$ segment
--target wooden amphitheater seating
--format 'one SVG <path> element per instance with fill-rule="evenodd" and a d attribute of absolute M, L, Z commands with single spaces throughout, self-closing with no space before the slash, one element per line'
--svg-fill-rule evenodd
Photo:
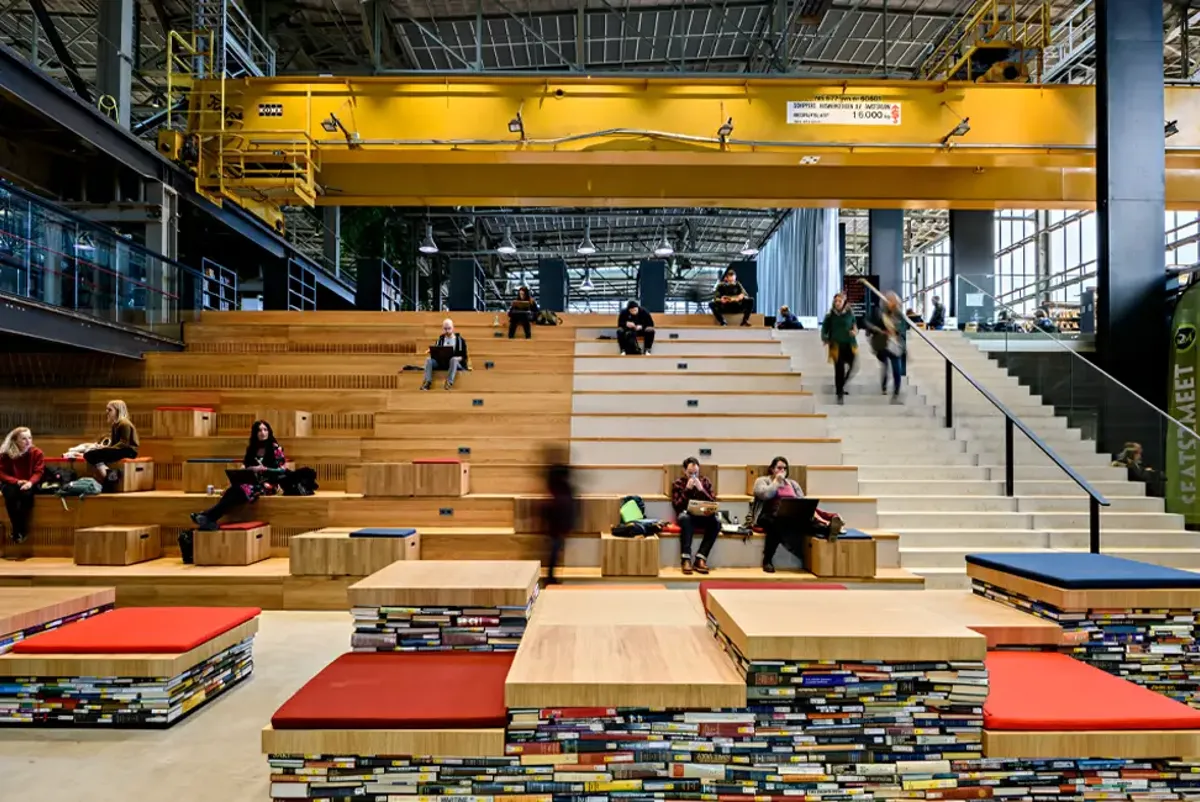
<path fill-rule="evenodd" d="M 18 642 L 10 653 L 0 657 L 0 686 L 21 688 L 16 693 L 23 698 L 17 720 L 9 724 L 36 726 L 169 727 L 249 677 L 253 669 L 252 644 L 258 628 L 259 608 L 166 608 L 142 607 L 103 612 Z M 14 691 L 0 689 L 0 706 L 9 701 Z M 165 699 L 162 692 L 164 681 L 171 689 Z M 72 697 L 80 702 L 65 704 Z"/>
<path fill-rule="evenodd" d="M 111 588 L 58 587 L 53 588 L 13 587 L 0 587 L 0 655 L 10 651 L 16 643 L 42 632 L 49 631 L 110 609 L 115 605 L 116 591 Z"/>

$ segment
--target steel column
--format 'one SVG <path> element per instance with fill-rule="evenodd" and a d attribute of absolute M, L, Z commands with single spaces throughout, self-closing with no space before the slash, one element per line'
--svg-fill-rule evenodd
<path fill-rule="evenodd" d="M 96 29 L 97 63 L 97 87 L 101 97 L 110 97 L 115 104 L 115 120 L 124 128 L 130 128 L 132 76 L 134 54 L 136 43 L 134 30 L 136 7 L 134 0 L 99 0 L 98 21 Z"/>
<path fill-rule="evenodd" d="M 1164 283 L 1165 257 L 1161 230 L 1166 206 L 1163 63 L 1163 4 L 1157 0 L 1097 0 L 1097 96 L 1096 100 L 1098 244 L 1097 352 L 1103 368 L 1156 407 L 1165 408 L 1169 338 L 1165 317 Z M 1106 393 L 1101 411 L 1101 451 L 1115 451 L 1125 440 L 1142 442 L 1149 464 L 1161 464 L 1161 433 L 1153 416 L 1122 392 Z"/>
<path fill-rule="evenodd" d="M 323 253 L 328 267 L 333 270 L 335 276 L 340 276 L 341 270 L 341 252 L 340 248 L 341 226 L 341 207 L 334 206 L 322 208 L 324 226 L 322 234 Z"/>
<path fill-rule="evenodd" d="M 949 214 L 950 258 L 949 314 L 963 321 L 988 321 L 994 313 L 995 271 L 995 230 L 994 211 L 951 210 Z M 967 281 L 955 281 L 959 276 Z M 982 294 L 983 298 L 971 298 Z"/>
<path fill-rule="evenodd" d="M 869 274 L 878 277 L 878 289 L 885 294 L 891 290 L 901 295 L 902 290 L 904 243 L 904 211 L 899 209 L 870 209 L 869 214 Z"/>
<path fill-rule="evenodd" d="M 91 91 L 79 72 L 74 60 L 58 32 L 53 20 L 49 14 L 42 0 L 29 0 L 29 4 L 37 20 L 51 45 L 71 84 L 76 93 L 86 102 L 91 103 Z"/>

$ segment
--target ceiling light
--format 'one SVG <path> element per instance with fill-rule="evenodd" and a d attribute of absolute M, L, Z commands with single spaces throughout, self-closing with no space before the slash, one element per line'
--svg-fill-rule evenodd
<path fill-rule="evenodd" d="M 594 290 L 594 286 L 590 278 L 590 268 L 585 268 L 583 278 L 579 287 L 580 291 L 585 292 L 589 292 Z"/>
<path fill-rule="evenodd" d="M 422 253 L 427 254 L 434 254 L 438 252 L 438 247 L 433 237 L 433 232 L 432 225 L 427 223 L 426 230 L 426 234 L 424 239 L 417 249 Z"/>
<path fill-rule="evenodd" d="M 1164 129 L 1165 137 L 1169 138 L 1175 135 L 1179 132 L 1177 120 L 1172 120 L 1165 123 Z"/>
<path fill-rule="evenodd" d="M 734 127 L 732 117 L 729 117 L 727 121 L 718 128 L 717 133 L 718 137 L 723 141 L 732 135 Z"/>
<path fill-rule="evenodd" d="M 744 247 L 740 251 L 741 255 L 749 257 L 759 255 L 760 249 L 752 244 L 752 241 L 748 239 Z"/>
<path fill-rule="evenodd" d="M 799 161 L 799 165 L 814 165 L 820 162 L 821 157 L 817 155 L 805 155 Z"/>
<path fill-rule="evenodd" d="M 656 256 L 663 257 L 669 257 L 675 253 L 674 249 L 667 237 L 664 235 L 662 242 L 655 248 L 654 253 Z"/>
<path fill-rule="evenodd" d="M 942 138 L 941 143 L 946 146 L 951 138 L 964 136 L 970 131 L 969 118 L 962 118 L 952 131 Z"/>
<path fill-rule="evenodd" d="M 518 111 L 515 117 L 510 120 L 508 124 L 508 129 L 510 133 L 515 133 L 520 134 L 523 139 L 526 132 L 524 130 L 523 119 L 520 111 Z"/>
<path fill-rule="evenodd" d="M 583 255 L 591 255 L 597 253 L 597 249 L 590 236 L 590 220 L 585 226 L 585 234 L 583 239 L 577 248 L 577 253 Z"/>
<path fill-rule="evenodd" d="M 509 255 L 517 253 L 517 247 L 512 237 L 511 231 L 511 227 L 506 227 L 504 237 L 497 249 L 497 253 Z"/>

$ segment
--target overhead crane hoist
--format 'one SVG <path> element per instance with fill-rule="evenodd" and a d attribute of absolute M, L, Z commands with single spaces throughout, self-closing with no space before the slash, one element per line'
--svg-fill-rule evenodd
<path fill-rule="evenodd" d="M 1089 86 L 926 82 L 828 82 L 785 79 L 684 78 L 430 76 L 422 78 L 196 80 L 188 96 L 186 135 L 168 141 L 163 151 L 189 157 L 201 190 L 267 215 L 285 205 L 400 205 L 727 206 L 734 207 L 851 206 L 877 208 L 1086 208 L 1095 198 L 1095 88 Z M 1178 133 L 1166 139 L 1168 205 L 1174 208 L 1200 209 L 1200 89 L 1166 87 L 1166 110 Z"/>

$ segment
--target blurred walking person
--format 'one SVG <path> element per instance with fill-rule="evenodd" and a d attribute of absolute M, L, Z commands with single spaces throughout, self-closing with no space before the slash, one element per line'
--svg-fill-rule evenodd
<path fill-rule="evenodd" d="M 844 404 L 845 385 L 853 370 L 857 345 L 857 321 L 854 313 L 847 302 L 845 294 L 839 292 L 834 297 L 831 309 L 827 313 L 821 328 L 821 338 L 828 351 L 829 361 L 834 365 L 835 377 L 835 386 L 838 404 Z"/>
<path fill-rule="evenodd" d="M 577 516 L 575 493 L 567 449 L 559 445 L 547 445 L 543 452 L 543 464 L 545 468 L 546 491 L 549 497 L 544 501 L 541 510 L 543 528 L 550 540 L 546 585 L 555 584 L 559 581 L 555 573 L 562 556 L 566 538 L 575 527 Z"/>
<path fill-rule="evenodd" d="M 881 392 L 886 395 L 888 391 L 888 381 L 889 371 L 892 378 L 892 403 L 899 403 L 904 361 L 906 353 L 906 345 L 907 331 L 910 324 L 904 313 L 898 295 L 894 292 L 888 292 L 877 317 L 867 325 L 872 335 L 874 348 L 881 362 Z"/>

